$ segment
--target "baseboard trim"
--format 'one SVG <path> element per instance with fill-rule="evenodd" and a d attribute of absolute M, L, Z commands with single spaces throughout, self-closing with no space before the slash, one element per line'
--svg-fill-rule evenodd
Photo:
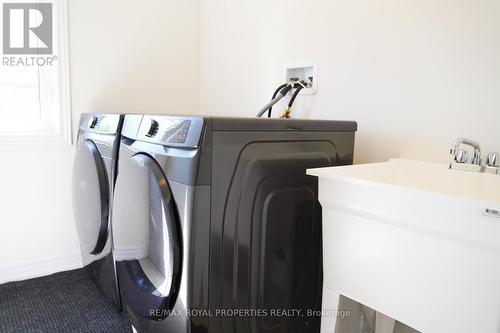
<path fill-rule="evenodd" d="M 8 282 L 24 280 L 48 275 L 59 272 L 81 268 L 82 266 L 81 254 L 55 258 L 36 262 L 14 267 L 0 268 L 0 284 Z"/>

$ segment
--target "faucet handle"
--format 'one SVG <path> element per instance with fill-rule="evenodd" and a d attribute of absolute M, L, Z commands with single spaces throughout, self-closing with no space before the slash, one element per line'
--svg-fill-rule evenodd
<path fill-rule="evenodd" d="M 481 165 L 481 152 L 476 150 L 474 153 L 474 155 L 472 159 L 472 162 L 471 163 L 475 165 Z"/>
<path fill-rule="evenodd" d="M 493 152 L 488 154 L 486 165 L 488 166 L 495 167 L 497 166 L 497 153 L 495 152 Z"/>
<path fill-rule="evenodd" d="M 468 154 L 467 150 L 463 149 L 458 149 L 455 156 L 455 161 L 458 163 L 467 163 L 468 161 Z"/>

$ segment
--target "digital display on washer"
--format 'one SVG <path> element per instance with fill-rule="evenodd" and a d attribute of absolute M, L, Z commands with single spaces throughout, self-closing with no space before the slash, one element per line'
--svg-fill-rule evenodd
<path fill-rule="evenodd" d="M 188 135 L 189 129 L 191 124 L 191 120 L 187 119 L 178 119 L 173 118 L 167 119 L 163 123 L 162 121 L 163 133 L 162 141 L 169 143 L 181 144 L 185 143 Z"/>

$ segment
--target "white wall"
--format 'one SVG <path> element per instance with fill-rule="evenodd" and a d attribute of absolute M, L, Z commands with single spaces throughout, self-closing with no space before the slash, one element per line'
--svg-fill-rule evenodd
<path fill-rule="evenodd" d="M 69 22 L 73 128 L 76 129 L 80 114 L 84 112 L 196 113 L 198 109 L 199 83 L 199 5 L 197 0 L 150 0 L 146 2 L 111 0 L 69 0 Z M 0 147 L 2 166 L 0 177 L 1 222 L 0 243 L 0 283 L 43 275 L 62 270 L 75 268 L 81 265 L 79 245 L 71 208 L 71 176 L 74 147 L 57 148 L 16 146 Z"/>
<path fill-rule="evenodd" d="M 1 203 L 0 218 L 1 223 L 0 242 L 0 283 L 47 274 L 57 271 L 76 267 L 80 261 L 79 248 L 72 216 L 70 195 L 72 148 L 58 148 L 42 146 L 36 147 L 18 146 L 0 147 L 0 152 L 2 164 L 0 175 L 0 199 Z"/>
<path fill-rule="evenodd" d="M 122 0 L 70 0 L 70 21 L 72 104 L 75 123 L 81 113 L 85 112 L 126 113 L 197 113 L 199 98 L 199 0 L 150 0 L 146 1 Z"/>
<path fill-rule="evenodd" d="M 500 149 L 500 2 L 493 0 L 414 0 L 410 1 L 390 0 L 273 0 L 236 1 L 222 0 L 202 1 L 201 14 L 201 109 L 202 113 L 252 116 L 268 100 L 274 88 L 283 81 L 283 64 L 298 61 L 312 61 L 318 64 L 318 91 L 315 96 L 299 97 L 296 103 L 295 117 L 357 120 L 359 125 L 355 156 L 357 162 L 384 161 L 393 156 L 446 162 L 449 158 L 448 150 L 455 137 L 463 136 L 482 142 L 484 152 Z"/>

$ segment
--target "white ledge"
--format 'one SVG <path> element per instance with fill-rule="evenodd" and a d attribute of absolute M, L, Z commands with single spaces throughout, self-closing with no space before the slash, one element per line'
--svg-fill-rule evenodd
<path fill-rule="evenodd" d="M 450 170 L 448 164 L 443 164 L 400 159 L 392 159 L 388 162 L 358 165 L 309 169 L 307 173 L 324 179 L 339 180 L 356 183 L 374 183 L 404 187 L 462 197 L 500 204 L 500 176 L 488 174 L 454 170 Z"/>

